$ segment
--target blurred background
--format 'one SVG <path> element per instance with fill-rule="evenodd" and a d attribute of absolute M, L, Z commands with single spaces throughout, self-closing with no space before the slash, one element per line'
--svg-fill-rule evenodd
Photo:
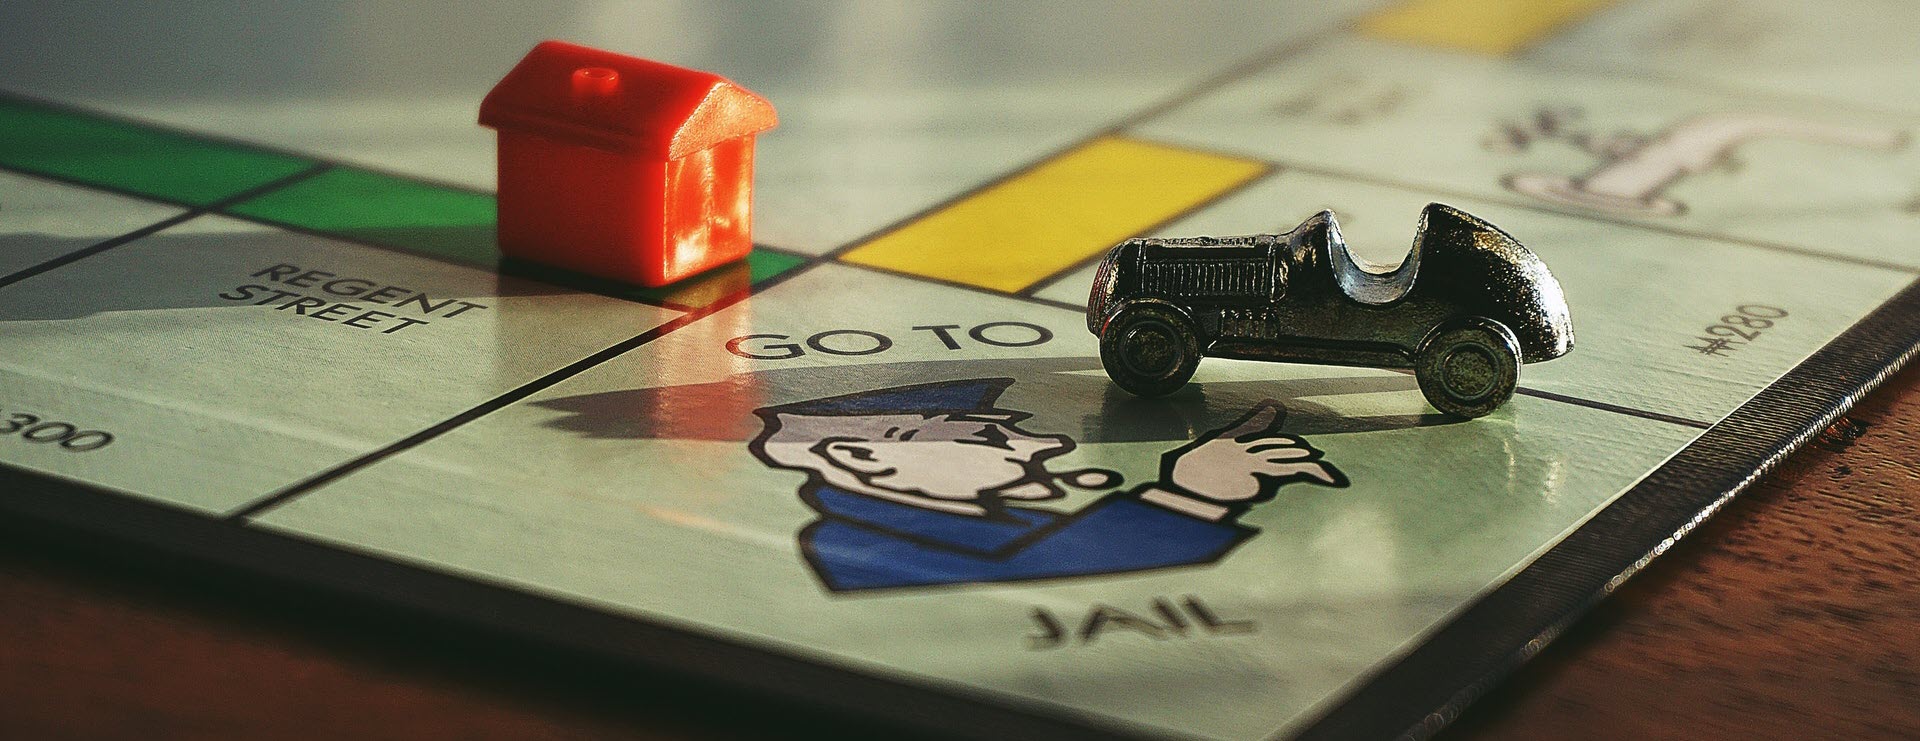
<path fill-rule="evenodd" d="M 1221 69 L 1305 34 L 1328 32 L 1372 2 L 1235 3 L 940 1 L 759 2 L 430 0 L 402 3 L 368 0 L 262 3 L 239 0 L 152 4 L 84 0 L 80 2 L 13 2 L 0 11 L 0 89 L 488 190 L 494 184 L 493 133 L 475 124 L 479 99 L 534 43 L 553 37 L 724 75 L 775 102 L 782 126 L 760 141 L 757 241 L 807 252 L 823 251 L 1070 143 Z"/>

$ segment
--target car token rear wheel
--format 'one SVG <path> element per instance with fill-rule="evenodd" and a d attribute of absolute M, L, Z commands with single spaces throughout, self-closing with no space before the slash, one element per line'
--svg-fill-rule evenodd
<path fill-rule="evenodd" d="M 1123 308 L 1105 325 L 1100 337 L 1101 354 L 1104 367 L 1112 380 L 1128 392 L 1145 397 L 1164 396 L 1184 386 L 1194 373 L 1201 356 L 1198 339 L 1189 321 L 1175 309 L 1155 304 L 1140 304 Z"/>
<path fill-rule="evenodd" d="M 1415 375 L 1423 394 L 1436 409 L 1454 416 L 1473 418 L 1489 414 L 1510 399 L 1517 385 L 1520 364 L 1518 343 L 1512 332 L 1498 322 L 1484 319 L 1473 319 L 1444 327 L 1431 335 L 1422 345 L 1415 357 Z"/>

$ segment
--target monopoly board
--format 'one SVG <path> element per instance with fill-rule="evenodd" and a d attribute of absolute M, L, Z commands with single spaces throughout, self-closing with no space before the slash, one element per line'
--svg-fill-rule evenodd
<path fill-rule="evenodd" d="M 1158 6 L 859 5 L 700 10 L 566 5 L 543 20 L 461 8 L 457 40 L 415 33 L 449 12 L 318 2 L 234 48 L 197 12 L 181 41 L 213 59 L 162 64 L 154 42 L 10 49 L 0 120 L 0 508 L 74 529 L 570 649 L 962 735 L 1085 733 L 1237 739 L 1425 735 L 1905 361 L 1920 341 L 1920 50 L 1920 9 L 1906 4 L 1415 0 L 1188 11 Z M 1164 400 L 1133 399 L 1109 384 L 1082 315 L 1095 259 L 1125 237 L 1277 232 L 1330 207 L 1358 253 L 1396 263 L 1431 200 L 1496 222 L 1543 257 L 1566 290 L 1578 339 L 1570 356 L 1523 369 L 1518 395 L 1491 416 L 1463 422 L 1433 412 L 1408 374 L 1381 370 L 1205 360 L 1191 386 Z M 637 290 L 498 261 L 493 243 L 493 135 L 472 123 L 480 96 L 535 40 L 554 36 L 723 73 L 775 101 L 783 124 L 761 140 L 754 254 L 745 262 L 666 289 Z M 1329 473 L 1214 512 L 1156 505 L 1150 487 L 1240 464 L 1229 443 L 1250 437 L 1316 450 Z M 17 12 L 15 29 L 66 24 L 64 5 Z M 421 80 L 353 68 L 400 60 Z"/>

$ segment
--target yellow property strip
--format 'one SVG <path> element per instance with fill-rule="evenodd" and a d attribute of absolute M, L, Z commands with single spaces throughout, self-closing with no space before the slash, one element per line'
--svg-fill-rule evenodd
<path fill-rule="evenodd" d="M 1362 34 L 1374 38 L 1495 55 L 1509 55 L 1532 45 L 1563 27 L 1613 4 L 1617 0 L 1404 0 L 1363 18 L 1358 27 Z"/>
<path fill-rule="evenodd" d="M 846 252 L 842 261 L 1010 293 L 1020 292 L 1117 244 L 1254 180 L 1269 169 L 1265 163 L 1112 136 L 1098 138 Z"/>

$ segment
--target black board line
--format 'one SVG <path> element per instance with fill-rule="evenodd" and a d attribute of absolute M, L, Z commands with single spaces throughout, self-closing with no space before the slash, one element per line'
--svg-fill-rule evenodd
<path fill-rule="evenodd" d="M 413 448 L 643 346 L 657 339 L 748 299 L 758 291 L 750 290 L 733 293 L 697 311 L 684 313 L 646 331 L 563 366 L 401 439 L 309 476 L 230 511 L 224 518 L 233 522 L 244 522 L 373 464 Z M 806 270 L 811 265 L 800 265 L 764 280 L 758 287 L 770 288 Z"/>
<path fill-rule="evenodd" d="M 845 262 L 833 262 L 833 266 L 881 274 L 930 285 L 958 289 L 972 294 L 1039 305 L 1084 313 L 1085 309 L 1084 305 L 1036 296 L 1002 292 L 997 290 L 951 280 L 921 275 L 902 271 L 897 269 L 861 263 Z"/>
<path fill-rule="evenodd" d="M 1601 411 L 1684 427 L 1703 430 L 1710 429 L 1713 423 L 1686 417 L 1601 401 L 1522 385 L 1515 388 L 1515 394 Z M 1395 372 L 1410 375 L 1415 372 L 1410 369 L 1390 369 Z"/>
<path fill-rule="evenodd" d="M 1844 109 L 1878 119 L 1900 119 L 1908 128 L 1915 118 L 1920 116 L 1920 110 L 1881 106 L 1817 94 L 1824 87 L 1810 86 L 1801 88 L 1811 92 L 1792 92 L 1743 87 L 1736 83 L 1729 83 L 1687 76 L 1682 72 L 1635 67 L 1630 64 L 1596 63 L 1592 60 L 1570 61 L 1556 58 L 1555 64 L 1564 65 L 1562 71 L 1589 78 L 1642 78 L 1675 88 L 1687 88 L 1714 96 L 1738 99 L 1743 103 L 1752 102 L 1783 103 L 1794 107 L 1825 110 Z"/>
<path fill-rule="evenodd" d="M 339 169 L 355 169 L 396 179 L 473 194 L 494 195 L 491 191 L 468 185 L 386 169 L 377 165 L 369 165 L 258 142 L 236 137 L 199 131 L 125 114 L 109 112 L 81 105 L 66 103 L 6 90 L 0 90 L 0 100 L 138 128 L 203 144 L 295 159 L 308 163 L 326 164 Z"/>
<path fill-rule="evenodd" d="M 1360 23 L 1357 16 L 1328 24 L 1329 28 L 1314 30 L 1269 46 L 1243 60 L 1173 94 L 1144 109 L 1122 118 L 1101 131 L 1099 135 L 1117 135 L 1182 107 L 1234 83 L 1288 60 L 1335 36 L 1328 31 L 1343 33 L 1350 32 Z"/>
<path fill-rule="evenodd" d="M 244 199 L 202 206 L 132 190 L 4 163 L 0 163 L 1 171 L 161 205 L 183 208 L 194 216 L 213 215 L 273 228 L 288 232 L 327 239 L 388 252 L 404 254 L 456 266 L 486 270 L 486 265 L 463 260 L 432 251 L 418 250 L 347 234 L 310 228 L 228 210 L 264 193 L 251 193 Z M 336 167 L 332 163 L 320 162 L 315 166 L 325 171 Z"/>
<path fill-rule="evenodd" d="M 1043 166 L 1085 146 L 1100 137 L 1091 137 L 1076 140 L 1065 146 L 1048 152 L 1039 157 L 910 213 L 867 232 L 835 248 L 816 256 L 815 262 L 841 262 L 840 258 L 848 253 L 877 241 L 987 191 L 1030 173 Z"/>
<path fill-rule="evenodd" d="M 0 277 L 0 287 L 4 287 L 150 235 L 201 216 L 204 212 L 186 211 L 142 227 L 60 255 Z"/>
<path fill-rule="evenodd" d="M 185 212 L 77 250 L 63 254 L 0 278 L 0 288 L 105 252 L 199 217 L 219 213 L 222 208 L 260 196 L 331 170 L 331 165 L 319 163 L 299 171 L 255 186 L 203 206 L 189 207 Z"/>
<path fill-rule="evenodd" d="M 1291 165 L 1291 169 L 1304 173 L 1406 191 L 1433 193 L 1446 197 L 1480 201 L 1578 220 L 1594 222 L 1685 238 L 1698 239 L 1820 260 L 1907 274 L 1920 274 L 1920 267 L 1860 257 L 1836 254 L 1788 244 L 1731 235 L 1673 227 L 1585 210 L 1516 198 L 1502 194 L 1479 195 L 1447 188 L 1438 188 L 1331 168 Z"/>
<path fill-rule="evenodd" d="M 1514 393 L 1596 410 L 1697 429 L 1709 429 L 1712 423 L 1681 416 L 1518 385 Z M 908 273 L 889 268 L 857 263 L 833 263 L 842 267 L 865 270 L 911 280 L 949 287 L 981 295 L 1026 302 L 1084 313 L 1086 305 L 1060 301 L 1030 294 L 1009 294 L 978 286 Z"/>
<path fill-rule="evenodd" d="M 1576 406 L 1680 426 L 1703 430 L 1710 429 L 1714 424 L 1705 421 L 1633 407 L 1594 400 L 1562 393 L 1521 386 L 1516 388 L 1515 393 L 1545 400 L 1549 400 Z"/>
<path fill-rule="evenodd" d="M 1712 423 L 1681 416 L 1518 385 L 1514 393 L 1595 410 L 1702 430 L 1710 428 Z M 973 285 L 902 272 L 894 269 L 856 263 L 833 263 L 841 267 L 870 271 L 916 281 L 949 287 L 981 295 L 1026 302 L 1084 313 L 1086 309 L 1085 305 L 1060 301 L 1035 295 L 1009 294 Z M 1393 369 L 1410 374 L 1411 370 Z"/>
<path fill-rule="evenodd" d="M 1655 81 L 1668 88 L 1680 88 L 1721 97 L 1784 103 L 1805 108 L 1840 108 L 1882 119 L 1900 119 L 1910 122 L 1920 114 L 1917 110 L 1880 106 L 1836 97 L 1745 87 L 1738 84 L 1687 76 L 1683 72 L 1637 67 L 1630 64 L 1596 63 L 1589 59 L 1574 60 L 1556 58 L 1547 61 L 1559 66 L 1561 72 L 1592 79 L 1639 77 Z M 1362 13 L 1336 25 L 1336 30 L 1348 35 L 1339 39 L 1343 42 L 1395 46 L 1409 45 L 1366 36 L 1361 30 L 1361 22 L 1369 13 Z M 1232 82 L 1231 80 L 1156 113 L 1133 122 L 1129 126 L 1143 124 Z M 1541 42 L 1566 31 L 1561 29 L 1535 40 L 1517 53 L 1525 55 Z M 1445 53 L 1450 50 L 1413 43 L 1419 51 Z M 1239 77 L 1244 77 L 1260 70 L 1256 67 Z"/>
<path fill-rule="evenodd" d="M 839 262 L 840 257 L 987 191 L 1012 181 L 1101 139 L 1125 136 L 1143 142 L 1218 155 L 1222 153 L 1132 136 L 1127 130 L 1251 74 L 1291 58 L 1321 42 L 1323 36 L 1309 33 L 1276 44 L 1147 106 L 1131 113 L 1086 136 L 1075 139 L 1024 164 L 954 194 L 865 233 L 819 256 L 819 260 Z M 1254 179 L 1271 176 L 1271 169 Z M 1243 158 L 1260 162 L 1259 158 Z"/>
<path fill-rule="evenodd" d="M 1681 540 L 1920 354 L 1920 280 L 1916 280 L 1772 383 L 1649 473 L 1511 578 L 1482 595 L 1407 654 L 1388 663 L 1367 682 L 1310 724 L 1299 738 L 1315 740 L 1363 737 L 1427 738 L 1440 730 L 1490 687 L 1549 644 L 1591 608 Z"/>
<path fill-rule="evenodd" d="M 690 322 L 703 314 L 687 313 L 675 317 L 667 322 L 556 369 L 405 437 L 309 476 L 244 504 L 224 516 L 229 521 L 244 522 L 357 471 L 427 442 L 457 428 L 516 402 L 633 349 Z"/>
<path fill-rule="evenodd" d="M 1024 175 L 1098 140 L 1125 135 L 1143 142 L 1166 145 L 1156 140 L 1131 136 L 1126 130 L 1244 77 L 1305 52 L 1323 40 L 1321 34 L 1307 33 L 1272 46 L 1197 82 L 1179 89 L 1167 97 L 1126 115 L 1086 136 L 1077 138 L 1026 163 L 865 233 L 842 245 L 819 256 L 821 260 L 838 262 L 842 255 L 877 241 L 914 223 Z M 1209 151 L 1181 145 L 1170 145 L 1197 151 Z M 1245 158 L 1255 162 L 1261 158 Z"/>
<path fill-rule="evenodd" d="M 664 296 L 659 297 L 631 294 L 635 286 L 612 279 L 602 278 L 561 268 L 541 265 L 502 254 L 494 264 L 493 271 L 501 275 L 540 282 L 574 291 L 684 312 L 697 312 L 707 304 L 679 302 Z M 698 282 L 712 278 L 717 274 L 730 269 L 750 270 L 749 264 L 744 261 L 717 266 L 662 287 L 638 289 L 655 291 L 691 288 Z M 794 259 L 794 263 L 786 269 L 762 279 L 761 284 L 777 275 L 796 269 L 811 262 L 813 255 L 789 248 L 778 247 L 755 241 L 752 245 L 752 252 L 782 255 Z M 742 291 L 751 293 L 758 284 L 752 281 L 749 274 L 749 282 L 741 288 L 718 295 L 709 304 Z"/>
<path fill-rule="evenodd" d="M 1418 183 L 1341 169 L 1281 160 L 1237 149 L 1209 150 L 1188 141 L 1129 133 L 1146 141 L 1160 142 L 1266 162 L 1282 170 L 1410 192 L 1434 194 L 1441 197 L 1477 201 L 1583 221 L 1595 222 L 1685 238 L 1697 239 L 1910 275 L 1920 274 L 1920 267 L 1866 258 L 1830 253 L 1782 243 L 1668 226 L 1515 198 L 1501 194 L 1478 194 L 1447 187 L 1434 187 Z"/>
<path fill-rule="evenodd" d="M 18 165 L 12 163 L 0 162 L 0 171 L 88 190 L 101 192 L 155 204 L 174 207 L 189 211 L 202 208 L 203 205 L 106 184 L 99 183 L 57 173 Z"/>

